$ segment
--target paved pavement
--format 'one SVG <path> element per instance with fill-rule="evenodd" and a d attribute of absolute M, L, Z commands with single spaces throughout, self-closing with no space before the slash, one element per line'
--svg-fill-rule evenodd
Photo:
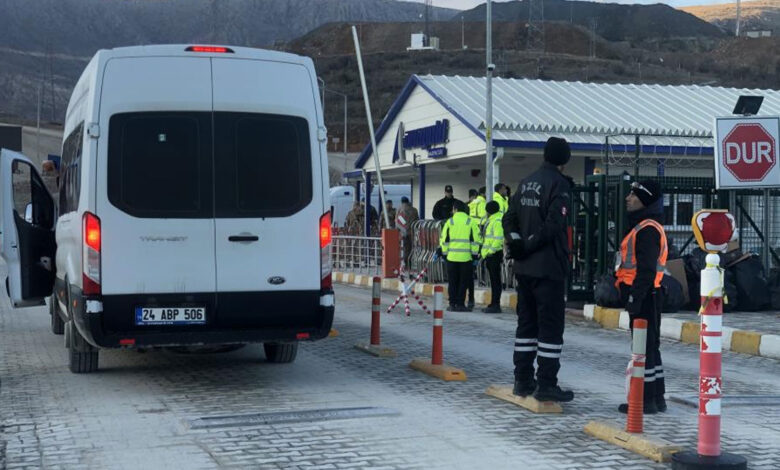
<path fill-rule="evenodd" d="M 78 376 L 68 372 L 62 338 L 49 333 L 46 309 L 10 310 L 7 297 L 0 301 L 0 468 L 279 468 L 302 469 L 325 468 L 426 469 L 430 468 L 631 469 L 667 468 L 586 435 L 581 430 L 590 419 L 619 419 L 614 408 L 624 394 L 622 378 L 629 350 L 627 333 L 602 329 L 582 320 L 569 320 L 561 379 L 578 394 L 562 416 L 538 416 L 483 394 L 488 384 L 510 382 L 514 315 L 446 314 L 444 348 L 445 362 L 464 369 L 470 378 L 466 383 L 444 383 L 407 368 L 411 358 L 430 354 L 430 317 L 418 311 L 409 316 L 383 314 L 383 344 L 398 351 L 398 358 L 375 358 L 353 350 L 354 343 L 368 339 L 370 291 L 341 285 L 337 289 L 337 337 L 302 345 L 296 363 L 284 365 L 264 363 L 260 346 L 219 354 L 184 354 L 167 351 L 102 351 L 98 373 Z M 735 406 L 724 410 L 724 449 L 747 456 L 753 469 L 780 468 L 780 408 Z M 396 416 L 195 429 L 191 423 L 203 417 L 349 407 L 384 407 L 398 412 Z M 773 359 L 725 353 L 724 373 L 726 394 L 779 394 L 780 364 Z M 663 345 L 670 393 L 692 396 L 696 390 L 698 361 L 695 346 L 665 341 Z M 647 432 L 693 446 L 696 438 L 696 409 L 672 403 L 668 413 L 647 418 Z M 393 300 L 385 293 L 383 306 Z"/>

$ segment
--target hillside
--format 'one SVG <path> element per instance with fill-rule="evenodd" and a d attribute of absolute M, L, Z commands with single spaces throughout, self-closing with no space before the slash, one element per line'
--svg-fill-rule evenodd
<path fill-rule="evenodd" d="M 301 54 L 313 56 L 326 55 L 354 54 L 354 47 L 350 24 L 332 23 L 323 26 L 285 45 L 285 49 Z M 410 43 L 410 34 L 421 32 L 420 22 L 404 23 L 359 24 L 358 28 L 362 51 L 366 53 L 383 52 L 405 52 Z M 464 24 L 451 22 L 437 22 L 430 25 L 431 35 L 440 38 L 440 50 L 461 50 L 463 38 L 468 49 L 484 50 L 486 43 L 485 23 L 469 22 Z M 547 23 L 546 28 L 548 37 L 546 51 L 550 53 L 556 53 L 586 56 L 590 54 L 590 32 L 581 26 L 564 23 Z M 510 50 L 525 49 L 527 30 L 522 23 L 515 22 L 493 22 L 493 47 L 497 50 Z M 596 39 L 596 56 L 603 58 L 619 58 L 620 56 L 613 45 L 601 38 Z"/>
<path fill-rule="evenodd" d="M 0 115 L 35 118 L 38 88 L 43 85 L 42 111 L 45 119 L 62 122 L 71 90 L 84 66 L 97 49 L 129 45 L 164 43 L 224 43 L 243 46 L 268 47 L 290 40 L 329 22 L 366 22 L 418 21 L 424 9 L 423 4 L 392 0 L 0 0 Z M 457 11 L 435 7 L 431 13 L 435 20 L 448 20 Z"/>
<path fill-rule="evenodd" d="M 760 30 L 772 30 L 776 35 L 780 33 L 780 3 L 776 0 L 755 0 L 741 2 L 741 31 Z M 681 7 L 680 9 L 731 32 L 735 31 L 736 15 L 736 3 Z"/>
<path fill-rule="evenodd" d="M 651 38 L 698 37 L 722 37 L 723 33 L 719 28 L 683 11 L 677 10 L 665 4 L 641 5 L 628 5 L 613 3 L 599 3 L 583 1 L 548 0 L 544 1 L 544 20 L 550 22 L 569 22 L 589 28 L 591 19 L 596 19 L 596 33 L 608 41 L 629 41 L 636 42 Z M 505 21 L 524 22 L 528 20 L 529 4 L 525 1 L 514 1 L 493 4 L 494 21 Z M 467 21 L 484 21 L 486 14 L 484 4 L 473 9 L 455 16 L 451 21 L 460 21 L 461 16 Z"/>

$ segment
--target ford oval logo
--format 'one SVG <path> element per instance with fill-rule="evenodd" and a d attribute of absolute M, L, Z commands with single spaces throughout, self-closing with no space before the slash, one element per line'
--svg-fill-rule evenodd
<path fill-rule="evenodd" d="M 268 282 L 273 285 L 280 285 L 286 282 L 285 278 L 284 278 L 280 276 L 274 276 L 269 278 L 268 277 Z"/>

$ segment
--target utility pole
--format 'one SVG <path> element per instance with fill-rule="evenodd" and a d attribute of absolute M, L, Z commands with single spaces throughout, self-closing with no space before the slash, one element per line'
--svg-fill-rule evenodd
<path fill-rule="evenodd" d="M 528 28 L 527 49 L 530 51 L 535 51 L 544 52 L 545 48 L 544 17 L 544 5 L 543 0 L 529 0 L 529 11 Z"/>
<path fill-rule="evenodd" d="M 430 44 L 430 12 L 432 5 L 432 0 L 425 0 L 424 20 L 425 22 L 425 37 L 424 46 L 429 48 Z"/>
<path fill-rule="evenodd" d="M 736 2 L 736 9 L 737 7 L 736 16 L 736 37 L 740 37 L 740 32 L 741 2 L 742 1 L 738 0 Z"/>
<path fill-rule="evenodd" d="M 42 79 L 38 86 L 37 95 L 37 116 L 36 147 L 36 155 L 37 161 L 41 162 L 40 151 L 40 127 L 41 107 L 43 83 Z"/>
<path fill-rule="evenodd" d="M 597 18 L 594 17 L 590 19 L 590 60 L 595 59 L 596 55 L 596 36 Z"/>
<path fill-rule="evenodd" d="M 492 200 L 493 172 L 493 156 L 492 133 L 493 110 L 492 107 L 492 74 L 495 66 L 492 62 L 492 4 L 491 0 L 487 0 L 486 6 L 487 10 L 486 15 L 486 116 L 485 123 L 486 159 L 486 197 L 488 202 Z"/>
<path fill-rule="evenodd" d="M 465 50 L 465 25 L 464 16 L 465 15 L 461 14 L 462 32 L 462 45 L 461 49 L 464 50 Z"/>

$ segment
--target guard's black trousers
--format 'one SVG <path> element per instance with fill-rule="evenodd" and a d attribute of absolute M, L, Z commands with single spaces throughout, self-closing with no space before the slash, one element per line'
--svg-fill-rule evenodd
<path fill-rule="evenodd" d="M 464 301 L 467 287 L 471 281 L 473 270 L 471 261 L 461 262 L 447 261 L 448 283 L 448 293 L 451 306 L 465 306 Z"/>
<path fill-rule="evenodd" d="M 634 319 L 640 318 L 648 321 L 645 366 L 644 401 L 649 402 L 663 399 L 665 391 L 665 380 L 660 351 L 660 333 L 661 313 L 663 301 L 661 289 L 655 289 L 642 301 L 640 311 L 636 314 L 630 316 L 632 336 Z M 621 293 L 627 299 L 627 293 L 631 288 L 621 283 Z"/>
<path fill-rule="evenodd" d="M 503 288 L 501 280 L 501 271 L 503 254 L 500 251 L 485 258 L 485 265 L 489 275 L 491 290 L 491 298 L 490 307 L 500 307 L 500 301 Z"/>
<path fill-rule="evenodd" d="M 534 378 L 534 359 L 539 364 L 536 373 L 537 383 L 542 387 L 552 387 L 557 385 L 557 375 L 560 368 L 560 359 L 562 350 L 565 315 L 564 281 L 544 279 L 516 275 L 518 296 L 517 309 L 518 323 L 516 333 L 514 354 L 515 380 L 527 383 Z"/>

